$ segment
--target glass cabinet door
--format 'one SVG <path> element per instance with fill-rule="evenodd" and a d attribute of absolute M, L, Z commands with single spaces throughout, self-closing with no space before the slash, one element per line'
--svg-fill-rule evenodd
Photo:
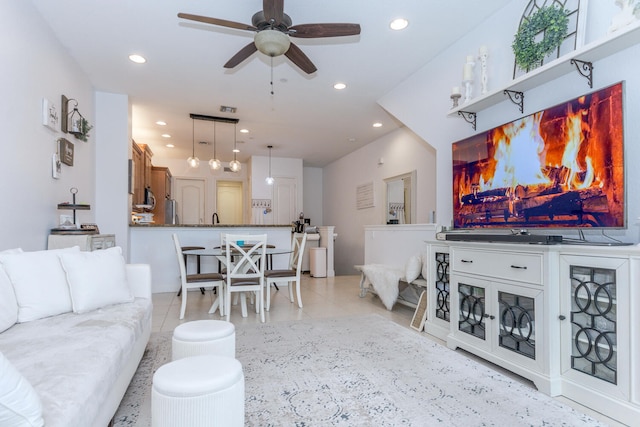
<path fill-rule="evenodd" d="M 617 299 L 616 270 L 612 269 L 588 267 L 572 265 L 570 269 L 571 289 L 571 329 L 572 333 L 571 368 L 589 375 L 617 385 Z"/>
<path fill-rule="evenodd" d="M 519 295 L 514 293 L 498 291 L 499 313 L 499 326 L 498 345 L 519 354 L 535 359 L 535 344 L 536 340 L 535 325 L 535 299 L 531 297 Z"/>
<path fill-rule="evenodd" d="M 458 327 L 459 331 L 466 333 L 482 340 L 486 340 L 486 319 L 485 315 L 486 311 L 486 288 L 469 284 L 462 282 L 458 282 L 459 306 L 459 312 Z"/>
<path fill-rule="evenodd" d="M 435 269 L 436 273 L 435 282 L 436 303 L 435 316 L 443 321 L 450 322 L 450 294 L 449 271 L 449 253 L 435 252 Z"/>

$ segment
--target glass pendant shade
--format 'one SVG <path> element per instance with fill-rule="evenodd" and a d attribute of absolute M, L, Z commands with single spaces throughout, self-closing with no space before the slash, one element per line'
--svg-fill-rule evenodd
<path fill-rule="evenodd" d="M 214 128 L 213 149 L 213 158 L 210 159 L 209 162 L 210 169 L 213 171 L 219 170 L 221 167 L 221 163 L 219 159 L 217 158 L 216 153 L 216 125 L 214 121 Z"/>
<path fill-rule="evenodd" d="M 234 172 L 239 172 L 241 169 L 241 163 L 234 158 L 234 160 L 230 162 L 229 167 L 230 165 L 230 169 Z"/>
<path fill-rule="evenodd" d="M 268 185 L 273 185 L 274 181 L 274 178 L 272 177 L 271 170 L 271 151 L 273 147 L 274 146 L 270 145 L 268 146 L 269 150 L 269 173 L 265 180 Z"/>
<path fill-rule="evenodd" d="M 209 165 L 212 171 L 213 170 L 219 170 L 221 167 L 221 162 L 219 159 L 215 158 L 209 160 Z"/>
<path fill-rule="evenodd" d="M 199 158 L 195 156 L 195 120 L 192 119 L 192 156 L 190 156 L 187 160 L 189 167 L 194 168 L 198 168 L 200 163 L 200 162 Z"/>
<path fill-rule="evenodd" d="M 190 156 L 187 160 L 188 165 L 192 168 L 196 168 L 199 167 L 200 162 L 199 158 L 194 156 Z"/>

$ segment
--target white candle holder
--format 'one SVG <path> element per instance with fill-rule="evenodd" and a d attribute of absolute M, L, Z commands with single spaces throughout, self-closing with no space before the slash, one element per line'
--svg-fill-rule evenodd
<path fill-rule="evenodd" d="M 459 99 L 461 98 L 461 94 L 457 93 L 456 94 L 452 94 L 450 97 L 452 100 L 452 104 L 453 102 L 452 108 L 455 108 L 459 106 Z"/>
<path fill-rule="evenodd" d="M 466 103 L 470 102 L 472 98 L 473 88 L 473 80 L 465 80 L 463 83 L 465 87 L 465 94 L 464 103 Z"/>

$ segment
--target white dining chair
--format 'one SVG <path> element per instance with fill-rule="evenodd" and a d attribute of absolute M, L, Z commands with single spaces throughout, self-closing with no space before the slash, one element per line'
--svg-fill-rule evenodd
<path fill-rule="evenodd" d="M 293 290 L 293 286 L 295 282 L 297 300 L 299 308 L 303 308 L 301 295 L 300 286 L 303 255 L 306 243 L 307 233 L 294 233 L 292 237 L 291 248 L 288 269 L 274 270 L 266 270 L 264 274 L 266 285 L 266 311 L 270 310 L 270 289 L 272 284 L 276 285 L 277 283 L 288 284 L 290 301 L 294 303 Z"/>
<path fill-rule="evenodd" d="M 267 235 L 245 235 L 227 234 L 225 240 L 227 272 L 226 271 L 225 304 L 226 321 L 230 321 L 231 301 L 231 294 L 237 292 L 246 294 L 254 292 L 258 295 L 255 300 L 256 312 L 260 314 L 262 322 L 265 322 L 264 305 L 264 272 L 266 257 L 266 247 Z"/>
<path fill-rule="evenodd" d="M 187 274 L 181 245 L 178 237 L 176 233 L 172 234 L 178 261 L 181 283 L 181 298 L 182 298 L 180 314 L 180 320 L 184 319 L 186 309 L 188 289 L 197 289 L 211 287 L 217 290 L 217 297 L 212 306 L 209 312 L 212 313 L 219 307 L 221 316 L 224 315 L 224 276 L 218 273 Z"/>

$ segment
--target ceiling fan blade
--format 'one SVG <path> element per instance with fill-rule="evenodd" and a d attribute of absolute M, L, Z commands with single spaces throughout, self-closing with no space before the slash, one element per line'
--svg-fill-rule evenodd
<path fill-rule="evenodd" d="M 257 28 L 251 25 L 220 19 L 202 16 L 190 14 L 182 13 L 178 13 L 178 17 L 184 19 L 200 22 L 221 26 L 231 28 L 243 30 L 257 31 Z"/>
<path fill-rule="evenodd" d="M 257 51 L 257 47 L 255 45 L 253 41 L 243 48 L 230 59 L 224 66 L 224 68 L 233 68 L 239 64 L 250 56 Z"/>
<path fill-rule="evenodd" d="M 309 38 L 334 37 L 356 35 L 360 34 L 361 29 L 359 24 L 345 23 L 320 23 L 316 24 L 302 24 L 289 27 L 288 32 L 291 37 Z"/>
<path fill-rule="evenodd" d="M 291 43 L 289 49 L 285 52 L 285 56 L 289 59 L 302 70 L 308 74 L 314 73 L 317 69 L 311 61 L 304 53 L 304 52 L 293 43 Z"/>
<path fill-rule="evenodd" d="M 263 10 L 264 16 L 267 22 L 269 22 L 273 19 L 273 23 L 276 27 L 282 22 L 284 14 L 284 0 L 263 0 Z"/>

